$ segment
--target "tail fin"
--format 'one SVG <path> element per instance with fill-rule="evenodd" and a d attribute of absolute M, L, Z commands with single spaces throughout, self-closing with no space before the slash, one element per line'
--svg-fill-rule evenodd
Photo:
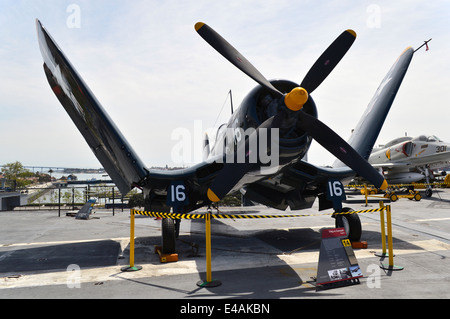
<path fill-rule="evenodd" d="M 75 217 L 75 219 L 79 219 L 88 220 L 91 213 L 93 207 L 96 202 L 96 200 L 94 199 L 90 199 L 78 212 Z"/>
<path fill-rule="evenodd" d="M 397 60 L 391 68 L 381 83 L 363 115 L 352 134 L 348 142 L 363 158 L 368 159 L 389 111 L 406 73 L 415 51 L 409 46 Z M 337 160 L 333 163 L 333 167 L 339 167 L 346 166 L 341 161 Z"/>
<path fill-rule="evenodd" d="M 127 194 L 131 189 L 148 175 L 148 171 L 144 165 L 114 123 L 55 42 L 42 25 L 38 19 L 36 23 L 40 48 L 44 61 L 44 69 L 49 83 L 55 94 L 91 148 L 93 152 L 118 188 L 123 195 Z"/>

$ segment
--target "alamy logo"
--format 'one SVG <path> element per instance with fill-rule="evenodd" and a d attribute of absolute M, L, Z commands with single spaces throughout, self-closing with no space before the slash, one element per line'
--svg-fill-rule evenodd
<path fill-rule="evenodd" d="M 261 173 L 269 173 L 279 165 L 279 129 L 261 128 L 257 130 L 253 128 L 245 130 L 239 127 L 220 128 L 217 133 L 213 141 L 208 141 L 208 143 L 203 143 L 204 139 L 202 121 L 195 121 L 193 131 L 186 128 L 178 128 L 173 131 L 171 137 L 177 143 L 172 147 L 171 158 L 174 163 L 183 165 L 203 162 L 234 163 L 252 163 L 261 165 Z M 210 144 L 211 142 L 213 151 L 209 155 Z"/>
<path fill-rule="evenodd" d="M 79 5 L 75 4 L 71 4 L 67 7 L 66 12 L 70 14 L 67 19 L 66 22 L 67 27 L 72 29 L 75 28 L 81 28 L 81 9 Z"/>
<path fill-rule="evenodd" d="M 77 288 L 81 288 L 81 268 L 78 266 L 80 265 L 72 264 L 68 266 L 66 270 L 68 274 L 66 282 L 67 287 L 70 289 Z"/>

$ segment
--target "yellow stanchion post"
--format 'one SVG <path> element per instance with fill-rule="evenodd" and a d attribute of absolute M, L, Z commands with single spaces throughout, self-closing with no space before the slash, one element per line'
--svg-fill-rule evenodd
<path fill-rule="evenodd" d="M 368 205 L 368 195 L 367 184 L 364 184 L 364 188 L 365 202 L 365 207 L 369 206 Z"/>
<path fill-rule="evenodd" d="M 130 249 L 129 266 L 128 266 L 121 268 L 121 271 L 128 272 L 141 270 L 143 268 L 140 266 L 135 266 L 134 263 L 134 257 L 135 231 L 134 233 L 135 225 L 135 213 L 134 209 L 131 209 L 130 212 Z"/>
<path fill-rule="evenodd" d="M 212 280 L 211 253 L 211 211 L 207 210 L 209 211 L 205 214 L 205 223 L 206 239 L 205 237 L 206 243 L 206 281 L 200 281 L 196 284 L 200 287 L 207 287 L 207 288 L 220 286 L 221 282 L 218 280 Z"/>
<path fill-rule="evenodd" d="M 392 231 L 391 216 L 391 214 L 390 205 L 388 205 L 386 210 L 387 220 L 387 225 L 388 239 L 389 259 L 389 266 L 393 266 L 393 256 L 394 258 L 393 251 Z"/>
<path fill-rule="evenodd" d="M 393 249 L 392 226 L 391 211 L 391 206 L 387 204 L 386 208 L 387 222 L 388 241 L 389 259 L 389 264 L 387 265 L 383 264 L 382 263 L 380 267 L 383 269 L 392 270 L 403 270 L 404 268 L 400 266 L 395 266 L 394 263 L 393 256 L 394 258 Z"/>
<path fill-rule="evenodd" d="M 380 214 L 381 233 L 382 247 L 382 252 L 380 253 L 376 253 L 375 256 L 382 257 L 386 257 L 388 256 L 386 250 L 386 239 L 385 226 L 384 211 L 386 210 L 386 206 L 384 206 L 384 202 L 380 200 L 379 204 L 381 209 Z"/>
<path fill-rule="evenodd" d="M 210 217 L 211 219 L 211 214 L 209 213 L 205 216 L 206 236 L 206 259 L 207 277 L 206 281 L 209 282 L 213 281 L 212 280 L 211 259 L 211 222 Z"/>

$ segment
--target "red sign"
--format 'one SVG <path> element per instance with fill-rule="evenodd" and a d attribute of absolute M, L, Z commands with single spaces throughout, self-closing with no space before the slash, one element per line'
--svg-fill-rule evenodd
<path fill-rule="evenodd" d="M 347 235 L 344 228 L 335 228 L 333 229 L 323 229 L 322 232 L 322 239 L 326 238 L 337 237 L 347 237 Z"/>

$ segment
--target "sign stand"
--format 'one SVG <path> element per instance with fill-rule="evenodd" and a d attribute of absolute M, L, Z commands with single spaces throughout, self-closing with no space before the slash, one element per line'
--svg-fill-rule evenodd
<path fill-rule="evenodd" d="M 355 255 L 353 251 L 351 243 L 347 236 L 344 228 L 335 228 L 333 229 L 324 229 L 322 232 L 322 239 L 320 251 L 318 269 L 316 283 L 318 291 L 320 285 L 320 288 L 325 289 L 334 288 L 351 285 L 359 284 L 359 278 L 363 277 L 362 273 Z"/>

